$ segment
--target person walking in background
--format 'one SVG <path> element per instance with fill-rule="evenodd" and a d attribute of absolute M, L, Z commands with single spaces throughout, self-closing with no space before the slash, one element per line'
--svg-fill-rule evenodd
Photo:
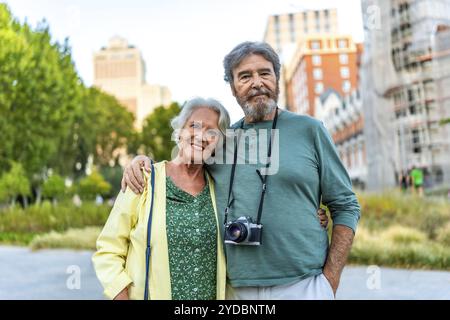
<path fill-rule="evenodd" d="M 414 166 L 413 167 L 411 171 L 410 176 L 410 177 L 413 189 L 413 193 L 418 196 L 421 197 L 423 196 L 423 185 L 424 179 L 423 170 Z"/>
<path fill-rule="evenodd" d="M 402 192 L 405 193 L 407 192 L 409 184 L 409 178 L 408 174 L 404 171 L 402 171 L 400 175 L 399 181 L 399 185 Z"/>

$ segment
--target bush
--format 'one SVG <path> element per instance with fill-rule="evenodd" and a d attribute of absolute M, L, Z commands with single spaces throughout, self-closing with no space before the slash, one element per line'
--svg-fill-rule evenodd
<path fill-rule="evenodd" d="M 107 182 L 105 180 L 97 171 L 93 171 L 92 174 L 80 180 L 79 185 L 79 190 L 80 194 L 83 199 L 88 199 L 90 200 L 95 199 L 96 195 L 100 195 L 105 196 L 109 193 L 111 189 L 111 185 Z"/>
<path fill-rule="evenodd" d="M 101 227 L 87 227 L 82 229 L 70 229 L 62 233 L 55 232 L 53 231 L 47 234 L 37 236 L 33 240 L 30 245 L 32 250 L 36 250 L 48 248 L 68 248 L 80 250 L 96 250 L 96 241 L 101 231 Z"/>
<path fill-rule="evenodd" d="M 445 226 L 438 231 L 437 240 L 437 241 L 443 245 L 450 247 L 450 223 L 447 223 Z"/>
<path fill-rule="evenodd" d="M 11 163 L 11 168 L 9 172 L 3 174 L 0 178 L 0 201 L 10 201 L 14 207 L 16 197 L 21 196 L 29 196 L 31 193 L 31 188 L 30 183 L 27 177 L 24 169 L 22 165 L 18 163 Z"/>
<path fill-rule="evenodd" d="M 445 198 L 439 199 L 431 198 L 421 198 L 397 192 L 391 192 L 382 194 L 370 194 L 366 193 L 358 194 L 358 199 L 361 206 L 361 224 L 372 231 L 377 230 L 384 231 L 388 226 L 397 225 L 421 230 L 431 239 L 435 239 L 437 230 L 450 221 L 450 203 Z"/>
<path fill-rule="evenodd" d="M 427 236 L 422 232 L 416 229 L 400 226 L 392 226 L 388 230 L 384 232 L 383 237 L 392 242 L 396 244 L 406 244 L 419 243 L 427 241 Z"/>
<path fill-rule="evenodd" d="M 44 182 L 43 187 L 43 196 L 47 198 L 56 199 L 60 199 L 65 195 L 66 191 L 65 181 L 64 180 L 61 176 L 57 175 L 52 175 L 48 180 Z"/>
<path fill-rule="evenodd" d="M 0 212 L 0 233 L 18 233 L 33 234 L 54 231 L 62 232 L 70 228 L 82 228 L 88 226 L 103 226 L 108 218 L 111 207 L 105 204 L 98 206 L 91 202 L 85 202 L 79 207 L 74 206 L 71 202 L 63 202 L 56 206 L 52 206 L 48 201 L 44 201 L 41 205 L 33 205 L 25 209 L 16 207 L 7 209 Z"/>
<path fill-rule="evenodd" d="M 383 232 L 372 233 L 366 228 L 361 225 L 358 229 L 350 255 L 349 262 L 354 264 L 375 265 L 410 268 L 447 269 L 450 267 L 450 249 L 447 247 L 438 243 L 424 239 L 425 235 L 417 230 L 413 230 L 399 226 L 394 226 Z"/>

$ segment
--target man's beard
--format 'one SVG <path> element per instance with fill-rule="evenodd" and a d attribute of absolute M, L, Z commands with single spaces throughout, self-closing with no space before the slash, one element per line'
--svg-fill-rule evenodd
<path fill-rule="evenodd" d="M 263 88 L 251 91 L 244 99 L 238 98 L 238 102 L 242 108 L 247 119 L 248 120 L 253 123 L 262 121 L 269 115 L 277 108 L 278 93 L 275 93 Z M 265 95 L 268 97 L 266 102 L 262 101 L 262 99 L 254 104 L 249 102 L 253 97 L 259 95 Z M 276 91 L 278 92 L 278 87 Z"/>

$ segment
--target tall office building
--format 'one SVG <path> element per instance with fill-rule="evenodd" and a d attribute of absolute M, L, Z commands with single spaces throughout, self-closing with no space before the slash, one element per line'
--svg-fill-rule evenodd
<path fill-rule="evenodd" d="M 441 120 L 449 115 L 448 88 L 443 89 L 448 82 L 450 71 L 450 63 L 448 47 L 450 33 L 445 31 L 450 24 L 450 0 L 362 0 L 362 7 L 365 24 L 365 47 L 363 56 L 361 77 L 368 165 L 368 189 L 379 190 L 395 186 L 399 173 L 407 171 L 413 166 L 424 168 L 425 174 L 425 187 L 433 187 L 450 183 L 450 139 L 448 126 L 442 125 Z"/>
<path fill-rule="evenodd" d="M 264 41 L 268 43 L 279 53 L 283 51 L 285 47 L 291 44 L 299 42 L 306 35 L 325 33 L 330 33 L 334 34 L 338 32 L 337 13 L 337 9 L 326 9 L 322 10 L 312 10 L 300 12 L 275 15 L 269 16 L 264 37 Z"/>
<path fill-rule="evenodd" d="M 300 12 L 273 15 L 269 16 L 266 27 L 263 40 L 272 46 L 280 56 L 282 66 L 280 78 L 280 89 L 279 106 L 282 108 L 287 108 L 287 100 L 285 82 L 285 64 L 289 63 L 296 48 L 298 43 L 307 35 L 312 35 L 316 34 L 329 33 L 334 34 L 338 32 L 337 9 L 324 9 L 322 10 L 311 10 Z"/>
<path fill-rule="evenodd" d="M 146 70 L 145 63 L 142 57 L 140 50 L 128 44 L 127 40 L 119 37 L 113 37 L 109 42 L 108 46 L 103 48 L 94 54 L 94 85 L 104 91 L 114 96 L 131 112 L 136 116 L 136 127 L 140 128 L 144 119 L 151 113 L 156 106 L 163 105 L 169 105 L 171 102 L 171 95 L 170 91 L 167 87 L 156 85 L 150 85 L 145 82 Z"/>

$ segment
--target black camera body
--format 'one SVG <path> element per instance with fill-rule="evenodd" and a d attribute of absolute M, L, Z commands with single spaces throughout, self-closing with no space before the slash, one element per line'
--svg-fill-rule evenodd
<path fill-rule="evenodd" d="M 251 217 L 242 216 L 235 220 L 229 222 L 225 224 L 225 244 L 242 245 L 248 245 L 257 246 L 261 245 L 262 241 L 262 229 L 263 225 L 254 223 Z"/>

